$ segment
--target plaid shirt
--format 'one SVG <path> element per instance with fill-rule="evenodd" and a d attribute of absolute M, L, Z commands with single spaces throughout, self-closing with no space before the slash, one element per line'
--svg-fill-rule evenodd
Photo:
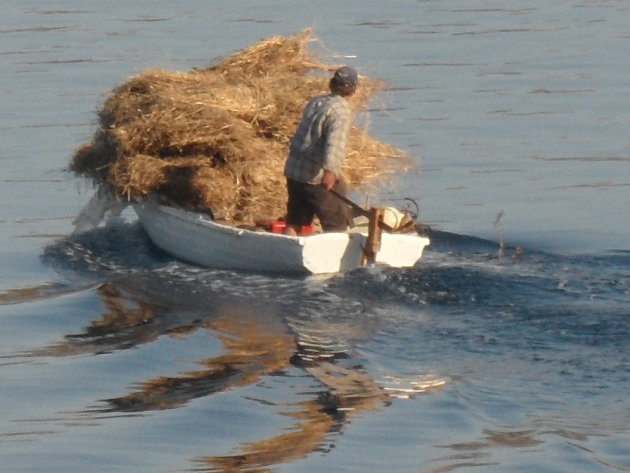
<path fill-rule="evenodd" d="M 344 98 L 338 95 L 329 94 L 316 97 L 310 100 L 304 110 L 302 119 L 291 141 L 289 155 L 285 165 L 284 173 L 287 178 L 300 182 L 312 184 L 320 184 L 325 169 L 340 177 L 344 158 L 347 138 L 352 121 L 350 106 Z"/>

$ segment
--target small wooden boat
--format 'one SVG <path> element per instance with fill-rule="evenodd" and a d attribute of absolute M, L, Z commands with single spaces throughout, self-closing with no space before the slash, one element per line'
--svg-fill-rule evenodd
<path fill-rule="evenodd" d="M 154 244 L 163 250 L 181 259 L 201 266 L 224 269 L 233 269 L 257 272 L 314 274 L 342 272 L 358 268 L 364 264 L 364 250 L 369 234 L 361 232 L 339 232 L 321 233 L 308 236 L 288 236 L 281 234 L 233 227 L 216 222 L 207 214 L 187 211 L 180 208 L 164 205 L 152 199 L 141 199 L 132 204 L 141 224 Z M 421 257 L 423 250 L 430 242 L 416 232 L 410 233 L 395 233 L 381 232 L 379 249 L 373 256 L 374 263 L 400 268 L 414 266 Z"/>

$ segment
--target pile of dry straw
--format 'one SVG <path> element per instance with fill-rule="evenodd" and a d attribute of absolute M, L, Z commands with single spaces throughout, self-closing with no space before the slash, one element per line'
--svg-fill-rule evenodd
<path fill-rule="evenodd" d="M 122 200 L 157 192 L 188 209 L 210 207 L 219 221 L 250 223 L 259 218 L 275 218 L 285 214 L 286 189 L 283 171 L 290 139 L 298 124 L 304 105 L 312 96 L 327 92 L 330 73 L 338 65 L 326 65 L 309 51 L 310 29 L 293 37 L 271 37 L 206 69 L 178 72 L 153 69 L 131 78 L 114 89 L 99 112 L 100 126 L 92 141 L 80 147 L 71 161 L 70 170 L 78 175 L 92 178 L 97 185 L 113 189 Z M 366 130 L 355 126 L 349 138 L 344 174 L 352 189 L 377 181 L 406 166 L 407 161 L 400 151 L 369 136 Z M 360 111 L 375 93 L 382 89 L 384 83 L 367 77 L 360 77 L 360 85 L 351 102 L 355 110 Z"/>

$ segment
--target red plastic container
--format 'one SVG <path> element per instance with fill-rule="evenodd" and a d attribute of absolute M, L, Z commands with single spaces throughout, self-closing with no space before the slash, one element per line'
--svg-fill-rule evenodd
<path fill-rule="evenodd" d="M 278 221 L 273 221 L 271 224 L 271 230 L 273 233 L 277 233 L 281 234 L 284 233 L 286 226 L 286 222 L 281 220 L 276 220 Z"/>
<path fill-rule="evenodd" d="M 314 229 L 312 225 L 302 225 L 300 229 L 299 235 L 304 236 L 308 236 L 313 234 L 314 233 Z"/>
<path fill-rule="evenodd" d="M 271 222 L 269 229 L 274 233 L 283 234 L 286 228 L 286 222 L 283 220 L 278 220 Z M 314 227 L 311 225 L 302 225 L 299 230 L 298 235 L 303 236 L 308 236 L 314 234 Z"/>

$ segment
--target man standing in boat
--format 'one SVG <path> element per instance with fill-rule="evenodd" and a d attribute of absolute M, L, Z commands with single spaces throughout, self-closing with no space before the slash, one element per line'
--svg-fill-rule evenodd
<path fill-rule="evenodd" d="M 346 230 L 350 222 L 350 214 L 348 206 L 331 193 L 331 189 L 345 196 L 348 187 L 340 174 L 344 160 L 347 138 L 352 122 L 352 111 L 346 99 L 355 93 L 358 82 L 358 76 L 355 70 L 347 65 L 337 69 L 329 82 L 330 94 L 315 97 L 309 101 L 304 110 L 300 124 L 291 140 L 289 155 L 285 165 L 284 174 L 287 179 L 288 200 L 287 209 L 287 223 L 285 234 L 296 235 L 301 233 L 302 227 L 310 225 L 314 217 L 318 217 L 323 230 L 329 232 Z"/>

